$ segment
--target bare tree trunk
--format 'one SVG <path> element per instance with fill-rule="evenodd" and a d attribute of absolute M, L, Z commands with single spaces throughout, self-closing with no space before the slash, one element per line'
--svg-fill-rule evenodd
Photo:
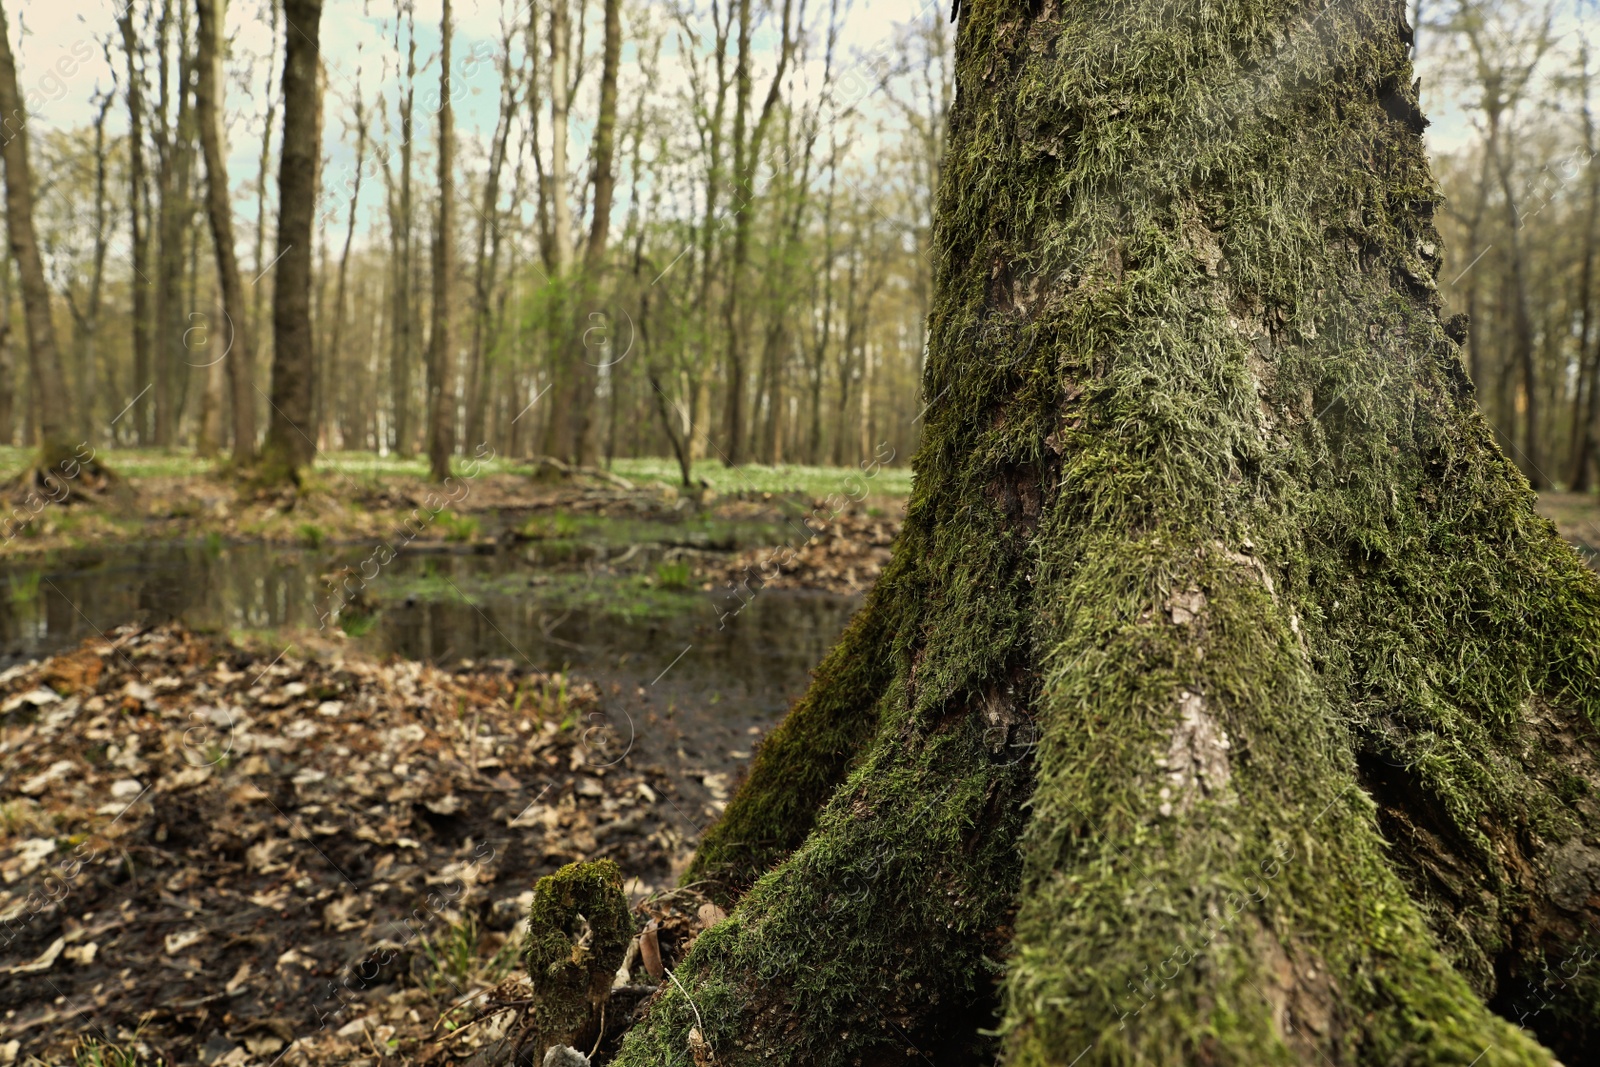
<path fill-rule="evenodd" d="M 548 181 L 552 228 L 553 255 L 552 274 L 559 278 L 564 277 L 569 269 L 572 255 L 571 216 L 567 186 L 569 174 L 568 155 L 571 61 L 571 33 L 568 0 L 550 0 L 550 98 L 552 127 Z"/>
<path fill-rule="evenodd" d="M 831 339 L 833 310 L 834 238 L 833 220 L 835 211 L 838 158 L 838 145 L 834 144 L 831 156 L 828 193 L 823 216 L 822 310 L 813 341 L 810 368 L 810 412 L 809 463 L 820 466 L 823 455 L 822 399 L 826 369 L 827 349 Z"/>
<path fill-rule="evenodd" d="M 267 276 L 272 265 L 266 259 L 266 237 L 269 178 L 271 171 L 271 139 L 280 98 L 272 93 L 270 84 L 266 90 L 267 100 L 257 170 L 257 193 L 254 253 L 254 277 L 252 281 L 252 310 L 249 330 L 258 354 L 263 350 L 269 335 L 266 328 L 264 306 Z M 268 56 L 268 71 L 275 68 L 278 39 L 278 22 L 281 0 L 268 0 L 271 43 Z M 252 392 L 256 384 L 252 379 Z"/>
<path fill-rule="evenodd" d="M 486 351 L 493 343 L 491 316 L 492 291 L 497 283 L 502 234 L 497 223 L 501 172 L 504 166 L 516 108 L 516 91 L 510 59 L 511 42 L 508 37 L 502 43 L 500 103 L 485 184 L 478 229 L 473 277 L 474 308 L 472 341 L 469 357 L 466 403 L 465 443 L 484 442 L 486 396 L 484 387 Z"/>
<path fill-rule="evenodd" d="M 416 358 L 417 309 L 412 288 L 414 268 L 412 165 L 413 156 L 416 55 L 414 8 L 409 0 L 403 6 L 408 30 L 405 86 L 399 93 L 401 145 L 397 196 L 391 197 L 390 226 L 393 250 L 391 304 L 390 388 L 394 452 L 403 457 L 412 455 L 414 432 L 411 421 L 412 368 Z M 398 49 L 399 24 L 397 15 L 396 33 Z"/>
<path fill-rule="evenodd" d="M 1499 167 L 1505 206 L 1508 235 L 1508 261 L 1511 269 L 1512 305 L 1512 362 L 1521 374 L 1521 387 L 1525 408 L 1523 460 L 1530 483 L 1536 490 L 1548 488 L 1549 483 L 1540 466 L 1540 401 L 1537 388 L 1534 329 L 1529 304 L 1526 257 L 1521 229 L 1522 221 L 1511 185 L 1509 160 L 1502 160 Z"/>
<path fill-rule="evenodd" d="M 601 75 L 592 172 L 593 201 L 591 226 L 586 244 L 582 273 L 575 287 L 573 309 L 580 317 L 587 311 L 600 284 L 607 246 L 616 178 L 614 157 L 617 108 L 617 83 L 622 41 L 620 0 L 605 0 Z M 592 455 L 593 431 L 591 414 L 596 396 L 598 380 L 597 369 L 588 358 L 582 338 L 585 324 L 581 319 L 575 322 L 565 346 L 575 355 L 569 362 L 573 377 L 569 416 L 571 437 L 564 448 L 571 463 L 585 465 Z"/>
<path fill-rule="evenodd" d="M 15 428 L 14 424 L 17 377 L 12 341 L 11 303 L 12 291 L 12 260 L 8 239 L 0 249 L 0 444 L 11 445 L 15 443 Z"/>
<path fill-rule="evenodd" d="M 604 0 L 604 20 L 602 66 L 599 90 L 599 104 L 594 145 L 592 221 L 585 252 L 585 269 L 593 275 L 602 269 L 608 242 L 612 206 L 616 181 L 615 153 L 618 83 L 622 43 L 621 0 Z"/>
<path fill-rule="evenodd" d="M 569 290 L 572 258 L 571 213 L 568 198 L 568 147 L 572 62 L 568 0 L 550 0 L 549 71 L 551 129 L 550 160 L 544 179 L 545 190 L 542 201 L 548 205 L 550 224 L 547 265 L 553 296 L 547 327 L 549 365 L 552 379 L 551 391 L 558 401 L 549 407 L 545 427 L 543 452 L 570 459 L 573 395 L 580 378 L 574 354 L 580 350 L 571 337 L 574 301 Z"/>
<path fill-rule="evenodd" d="M 140 53 L 133 22 L 135 6 L 131 1 L 125 7 L 118 23 L 126 59 L 127 82 L 126 93 L 129 116 L 128 150 L 129 156 L 129 196 L 132 316 L 133 379 L 131 385 L 132 410 L 125 415 L 131 422 L 134 443 L 148 443 L 151 431 L 150 418 L 152 407 L 145 391 L 151 384 L 151 365 L 152 321 L 150 263 L 150 201 L 145 159 L 144 110 L 141 73 L 135 60 Z"/>
<path fill-rule="evenodd" d="M 197 0 L 199 43 L 198 75 L 194 88 L 206 174 L 206 205 L 213 241 L 225 328 L 211 334 L 223 339 L 228 384 L 233 432 L 232 463 L 241 469 L 254 462 L 256 445 L 254 360 L 245 291 L 238 264 L 233 227 L 231 199 L 221 127 L 222 89 L 220 43 L 224 18 L 218 0 Z"/>
<path fill-rule="evenodd" d="M 74 323 L 75 360 L 79 385 L 77 435 L 84 441 L 91 442 L 98 437 L 94 420 L 94 408 L 98 393 L 98 341 L 101 324 L 103 284 L 111 224 L 107 202 L 107 153 L 105 125 L 113 94 L 107 93 L 102 96 L 93 124 L 95 169 L 93 210 L 92 214 L 95 233 L 91 255 L 88 289 L 83 307 L 79 308 L 70 283 L 65 291 Z"/>
<path fill-rule="evenodd" d="M 357 364 L 343 355 L 343 342 L 348 270 L 364 168 L 367 143 L 367 120 L 359 95 L 354 104 L 357 139 L 354 175 L 351 186 L 346 230 L 338 267 L 330 341 L 327 350 L 329 362 L 341 361 L 347 369 L 342 373 L 330 373 L 326 389 L 341 431 L 341 447 L 350 447 L 343 441 L 348 420 L 359 412 L 356 395 L 359 390 L 351 387 Z"/>
<path fill-rule="evenodd" d="M 329 328 L 327 308 L 327 288 L 330 275 L 330 249 L 327 233 L 331 210 L 317 213 L 313 236 L 313 254 L 311 314 L 312 360 L 313 371 L 311 436 L 317 449 L 326 450 L 329 446 L 328 398 L 327 394 L 330 382 L 337 374 L 337 368 L 331 365 L 339 356 L 327 349 L 327 336 Z M 321 167 L 322 162 L 319 148 L 317 188 L 320 194 Z M 325 80 L 319 87 L 325 90 Z"/>
<path fill-rule="evenodd" d="M 181 0 L 165 0 L 158 33 L 158 57 L 162 64 L 158 110 L 163 129 L 158 177 L 159 241 L 156 298 L 156 328 L 153 375 L 154 443 L 161 448 L 174 444 L 177 418 L 187 384 L 188 353 L 182 344 L 190 311 L 183 284 L 194 206 L 191 195 L 194 154 L 194 119 L 188 86 L 193 66 L 187 8 Z M 169 124 L 166 114 L 170 97 L 167 76 L 167 49 L 174 21 L 175 6 L 178 85 L 177 115 Z"/>
<path fill-rule="evenodd" d="M 50 296 L 34 227 L 33 212 L 34 183 L 30 169 L 24 100 L 20 96 L 5 10 L 0 4 L 0 117 L 0 135 L 4 135 L 3 156 L 5 176 L 7 233 L 12 256 L 17 262 L 22 294 L 30 374 L 36 397 L 35 414 L 38 437 L 37 473 L 48 476 L 56 465 L 73 460 L 73 442 L 69 435 L 73 421 L 69 394 L 65 384 L 50 304 Z"/>
<path fill-rule="evenodd" d="M 443 0 L 441 21 L 440 104 L 438 115 L 438 211 L 432 251 L 432 317 L 429 341 L 429 426 L 427 451 L 431 477 L 441 482 L 450 476 L 450 457 L 453 451 L 456 408 L 453 367 L 454 362 L 451 282 L 454 269 L 453 169 L 454 153 L 453 111 L 450 76 L 451 50 L 451 0 Z"/>
<path fill-rule="evenodd" d="M 207 459 L 220 453 L 224 442 L 225 372 L 221 359 L 202 365 L 203 391 L 200 422 L 197 433 L 196 454 Z M 214 292 L 212 322 L 226 324 L 228 314 L 220 287 Z M 212 344 L 225 345 L 227 333 L 225 329 L 208 332 L 208 351 Z"/>
<path fill-rule="evenodd" d="M 268 432 L 263 451 L 262 479 L 268 484 L 298 482 L 299 470 L 313 459 L 313 342 L 310 312 L 312 240 L 320 140 L 319 34 L 322 0 L 284 0 L 286 26 L 282 92 L 284 112 L 279 178 L 279 215 L 273 301 L 274 346 Z"/>
<path fill-rule="evenodd" d="M 1580 312 L 1579 347 L 1579 385 L 1573 408 L 1573 448 L 1568 480 L 1569 489 L 1574 492 L 1587 492 L 1591 485 L 1591 469 L 1593 465 L 1596 422 L 1600 417 L 1600 340 L 1595 329 L 1594 269 L 1596 254 L 1597 228 L 1600 224 L 1600 167 L 1595 166 L 1597 150 L 1595 124 L 1590 103 L 1591 74 L 1588 68 L 1588 53 L 1586 48 L 1581 52 L 1579 83 L 1582 96 L 1581 115 L 1587 163 L 1585 167 L 1587 182 L 1578 301 Z"/>
<path fill-rule="evenodd" d="M 754 220 L 755 182 L 765 135 L 781 96 L 782 82 L 797 43 L 792 30 L 793 0 L 784 0 L 778 60 L 760 114 L 747 136 L 746 128 L 751 101 L 751 0 L 739 0 L 739 51 L 735 75 L 736 97 L 733 137 L 734 183 L 730 208 L 734 215 L 734 239 L 723 314 L 727 342 L 726 461 L 730 466 L 743 462 L 746 429 L 744 416 L 746 311 L 742 304 L 743 273 L 748 259 L 751 230 Z"/>

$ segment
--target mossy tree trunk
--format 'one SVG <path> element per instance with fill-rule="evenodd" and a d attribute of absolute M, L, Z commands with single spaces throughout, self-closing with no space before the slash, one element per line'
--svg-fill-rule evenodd
<path fill-rule="evenodd" d="M 1600 583 L 1534 511 L 1528 483 L 1495 445 L 1459 365 L 1460 324 L 1439 318 L 1437 191 L 1425 162 L 1401 0 L 1312 5 L 1274 0 L 1139 0 L 1122 6 L 991 0 L 961 4 L 950 148 L 938 209 L 926 431 L 905 528 L 892 565 L 804 698 L 766 745 L 687 877 L 717 883 L 733 914 L 703 935 L 619 1054 L 626 1065 L 703 1063 L 688 1036 L 697 1027 L 719 1064 L 970 1063 L 999 1050 L 1013 1064 L 1551 1064 L 1552 1050 L 1576 1064 L 1600 1031 L 1600 963 L 1592 961 L 1600 910 Z"/>

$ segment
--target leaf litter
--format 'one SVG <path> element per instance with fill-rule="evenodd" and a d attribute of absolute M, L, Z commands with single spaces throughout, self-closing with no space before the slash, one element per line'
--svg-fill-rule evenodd
<path fill-rule="evenodd" d="M 518 1020 L 520 935 L 535 880 L 574 860 L 607 857 L 621 866 L 657 965 L 670 968 L 720 912 L 692 890 L 671 890 L 693 844 L 674 817 L 675 782 L 665 771 L 619 756 L 605 736 L 603 695 L 591 682 L 493 660 L 448 671 L 405 660 L 381 662 L 335 649 L 308 660 L 289 650 L 247 648 L 166 626 L 115 630 L 68 653 L 0 672 L 0 1067 L 16 1063 L 200 1063 L 211 1067 L 311 1063 L 492 1061 L 515 1037 Z M 635 939 L 617 982 L 604 1037 L 614 1035 L 659 983 Z"/>

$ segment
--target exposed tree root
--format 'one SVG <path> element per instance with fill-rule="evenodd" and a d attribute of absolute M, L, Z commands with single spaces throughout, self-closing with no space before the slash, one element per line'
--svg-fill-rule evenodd
<path fill-rule="evenodd" d="M 90 500 L 111 490 L 119 483 L 115 474 L 96 459 L 94 450 L 85 444 L 74 448 L 63 445 L 41 450 L 34 463 L 7 481 L 0 492 L 19 506 L 12 509 L 12 521 L 21 521 L 25 512 L 36 513 L 49 504 L 67 504 L 75 500 Z"/>
<path fill-rule="evenodd" d="M 609 471 L 596 467 L 570 464 L 550 456 L 539 456 L 530 461 L 534 464 L 534 478 L 547 481 L 560 480 L 564 481 L 579 477 L 583 477 L 606 483 L 621 489 L 632 491 L 636 489 L 634 483 Z"/>

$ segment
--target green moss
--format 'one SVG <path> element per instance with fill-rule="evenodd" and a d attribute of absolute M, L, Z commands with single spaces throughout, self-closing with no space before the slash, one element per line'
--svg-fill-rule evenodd
<path fill-rule="evenodd" d="M 569 1041 L 604 999 L 635 930 L 618 867 L 608 859 L 593 862 L 569 864 L 536 882 L 522 953 L 537 1001 L 533 1012 L 539 1047 L 560 1041 Z"/>
<path fill-rule="evenodd" d="M 1600 722 L 1600 582 L 1555 535 L 1472 404 L 1434 287 L 1437 201 L 1416 127 L 1402 4 L 1381 0 L 1307 8 L 1277 0 L 1147 0 L 1121 6 L 998 2 L 961 4 L 956 104 L 936 226 L 939 257 L 925 393 L 932 398 L 906 524 L 891 570 L 754 768 L 688 875 L 754 883 L 727 921 L 702 937 L 617 1061 L 688 1064 L 687 1029 L 699 1025 L 721 1063 L 856 1064 L 927 1051 L 1020 1064 L 1551 1064 L 1552 1054 L 1497 1012 L 1518 982 L 1581 945 L 1581 924 L 1548 906 L 1548 870 L 1561 846 L 1600 836 L 1600 815 L 1566 777 L 1595 783 L 1592 732 Z M 1528 1026 L 1547 1041 L 1580 1050 L 1600 1024 L 1599 980 L 1559 983 Z M 984 1023 L 998 1030 L 998 1048 L 972 1048 Z"/>
<path fill-rule="evenodd" d="M 878 701 L 894 672 L 888 646 L 894 630 L 882 590 L 894 585 L 888 575 L 849 624 L 835 647 L 819 666 L 805 695 L 763 742 L 723 817 L 708 830 L 684 879 L 688 882 L 710 882 L 711 894 L 727 904 L 745 891 L 759 876 L 790 853 L 811 833 L 820 807 L 837 788 L 879 725 Z"/>
<path fill-rule="evenodd" d="M 434 518 L 447 542 L 469 542 L 478 535 L 480 527 L 478 517 L 458 515 L 448 510 L 443 510 Z"/>

